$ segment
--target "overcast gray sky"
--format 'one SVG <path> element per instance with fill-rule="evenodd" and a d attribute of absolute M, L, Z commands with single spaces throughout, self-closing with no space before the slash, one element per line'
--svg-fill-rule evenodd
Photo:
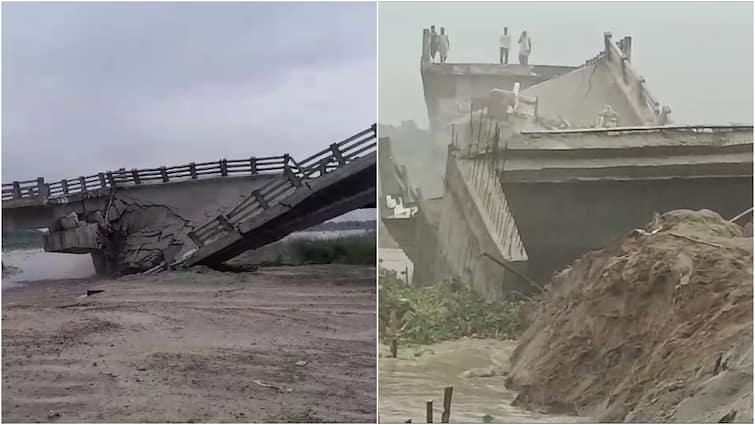
<path fill-rule="evenodd" d="M 190 162 L 290 153 L 301 158 L 372 124 L 376 118 L 376 5 L 372 3 L 2 3 L 2 182 L 43 176 L 50 180 L 89 174 L 110 169 L 174 165 Z"/>
<path fill-rule="evenodd" d="M 498 62 L 498 38 L 505 25 L 516 36 L 526 28 L 534 44 L 530 64 L 579 65 L 602 49 L 604 31 L 612 32 L 617 39 L 627 34 L 633 37 L 633 66 L 640 74 L 645 76 L 649 88 L 660 102 L 671 107 L 673 119 L 679 123 L 753 123 L 753 2 L 725 2 L 593 2 L 569 3 L 565 2 L 427 3 L 379 3 L 379 114 L 381 123 L 399 124 L 401 120 L 413 119 L 422 127 L 427 127 L 427 114 L 423 98 L 419 67 L 422 28 L 433 24 L 447 28 L 451 41 L 448 62 Z"/>

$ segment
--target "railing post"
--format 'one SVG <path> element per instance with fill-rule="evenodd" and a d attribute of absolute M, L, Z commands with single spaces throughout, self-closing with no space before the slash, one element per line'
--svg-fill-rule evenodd
<path fill-rule="evenodd" d="M 421 62 L 422 64 L 431 62 L 430 53 L 430 30 L 424 27 L 422 34 L 422 47 Z"/>
<path fill-rule="evenodd" d="M 79 177 L 79 181 L 82 193 L 87 191 L 86 181 L 85 177 L 81 176 Z"/>
<path fill-rule="evenodd" d="M 104 188 L 106 187 L 106 183 L 105 174 L 101 172 L 98 174 L 100 186 L 100 188 Z"/>
<path fill-rule="evenodd" d="M 229 220 L 224 214 L 218 214 L 217 219 L 225 230 L 228 232 L 233 232 L 236 230 L 235 228 Z"/>
<path fill-rule="evenodd" d="M 252 194 L 263 209 L 265 209 L 269 208 L 269 205 L 267 201 L 259 190 L 253 190 Z"/>
<path fill-rule="evenodd" d="M 321 176 L 326 174 L 327 172 L 327 166 L 328 160 L 326 159 L 322 159 L 319 164 L 320 174 Z"/>
<path fill-rule="evenodd" d="M 331 150 L 333 154 L 333 155 L 341 166 L 346 164 L 346 162 L 339 148 L 338 144 L 335 143 L 330 145 Z"/>
<path fill-rule="evenodd" d="M 257 161 L 256 157 L 250 157 L 250 171 L 252 175 L 258 174 L 257 169 Z"/>
<path fill-rule="evenodd" d="M 165 166 L 161 166 L 160 168 L 162 179 L 163 182 L 167 182 L 169 181 L 166 168 Z"/>
<path fill-rule="evenodd" d="M 611 51 L 610 46 L 612 35 L 610 32 L 605 32 L 604 35 L 604 41 L 605 53 L 606 59 L 607 61 L 611 59 Z"/>
<path fill-rule="evenodd" d="M 221 173 L 221 176 L 226 176 L 228 175 L 227 164 L 227 160 L 225 159 L 223 159 L 219 161 Z"/>
<path fill-rule="evenodd" d="M 67 195 L 69 192 L 67 179 L 62 179 L 61 182 L 62 184 L 63 194 Z"/>
<path fill-rule="evenodd" d="M 110 188 L 115 187 L 115 182 L 113 174 L 111 171 L 107 171 L 106 174 L 107 180 L 109 184 Z"/>
<path fill-rule="evenodd" d="M 197 175 L 196 166 L 194 162 L 189 163 L 189 167 L 191 179 L 197 179 Z"/>
<path fill-rule="evenodd" d="M 291 184 L 296 187 L 301 187 L 302 185 L 301 179 L 296 174 L 291 171 L 291 170 L 287 163 L 284 167 L 284 173 Z"/>
<path fill-rule="evenodd" d="M 192 231 L 187 234 L 192 241 L 197 247 L 202 248 L 204 245 L 203 241 L 198 237 L 194 231 Z"/>
<path fill-rule="evenodd" d="M 132 174 L 133 179 L 135 183 L 136 184 L 140 184 L 140 180 L 139 173 L 138 169 L 133 168 L 131 172 Z"/>
<path fill-rule="evenodd" d="M 44 201 L 46 201 L 49 196 L 49 189 L 48 185 L 45 184 L 44 179 L 43 177 L 38 177 L 37 182 L 38 191 L 40 198 Z"/>
<path fill-rule="evenodd" d="M 630 36 L 625 36 L 623 40 L 623 52 L 628 61 L 631 62 L 632 46 L 632 37 Z"/>
<path fill-rule="evenodd" d="M 13 199 L 20 199 L 22 196 L 20 187 L 20 183 L 18 181 L 14 181 L 13 184 Z"/>
<path fill-rule="evenodd" d="M 644 92 L 645 88 L 645 79 L 643 76 L 639 76 L 638 79 L 638 99 L 640 103 L 641 104 L 647 102 L 645 98 Z"/>

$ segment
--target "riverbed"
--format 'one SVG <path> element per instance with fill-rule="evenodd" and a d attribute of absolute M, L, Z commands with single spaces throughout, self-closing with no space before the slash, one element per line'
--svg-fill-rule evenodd
<path fill-rule="evenodd" d="M 451 423 L 482 423 L 486 420 L 495 423 L 565 423 L 590 422 L 588 418 L 542 414 L 510 405 L 517 394 L 504 387 L 505 376 L 479 377 L 465 377 L 465 372 L 472 369 L 493 368 L 500 372 L 507 370 L 509 358 L 515 346 L 515 341 L 505 341 L 464 338 L 425 346 L 400 347 L 398 359 L 389 358 L 387 346 L 380 346 L 379 371 L 379 419 L 381 423 L 403 423 L 410 419 L 414 423 L 425 423 L 425 403 L 431 399 L 434 403 L 434 420 L 439 423 L 442 409 L 444 387 L 453 386 L 451 414 Z"/>
<path fill-rule="evenodd" d="M 190 272 L 167 272 L 145 276 L 132 275 L 116 279 L 74 279 L 35 282 L 3 292 L 2 420 L 12 422 L 180 422 L 282 423 L 323 422 L 369 423 L 375 421 L 376 354 L 375 349 L 375 266 L 332 265 L 265 268 L 253 273 Z"/>

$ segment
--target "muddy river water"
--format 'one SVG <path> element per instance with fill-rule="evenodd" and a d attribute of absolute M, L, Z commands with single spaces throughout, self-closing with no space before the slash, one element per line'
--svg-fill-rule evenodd
<path fill-rule="evenodd" d="M 515 346 L 515 341 L 486 340 L 464 338 L 459 340 L 440 343 L 426 346 L 400 347 L 398 359 L 389 358 L 388 347 L 380 346 L 379 373 L 379 420 L 383 423 L 403 423 L 410 419 L 414 423 L 425 423 L 425 403 L 432 399 L 434 407 L 434 422 L 440 422 L 444 386 L 453 386 L 451 422 L 462 423 L 483 423 L 484 419 L 496 423 L 562 423 L 591 422 L 586 418 L 542 414 L 510 405 L 517 394 L 504 387 L 505 376 L 479 377 L 469 377 L 471 370 L 494 369 L 498 371 L 508 370 L 508 359 Z"/>

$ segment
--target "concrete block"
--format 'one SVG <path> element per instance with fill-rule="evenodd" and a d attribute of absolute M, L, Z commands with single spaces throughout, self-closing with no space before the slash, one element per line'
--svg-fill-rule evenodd
<path fill-rule="evenodd" d="M 99 246 L 97 239 L 98 231 L 98 227 L 96 223 L 85 223 L 85 226 L 59 231 L 52 231 L 44 236 L 44 248 L 46 252 L 77 253 L 77 254 L 88 253 L 98 250 Z"/>
<path fill-rule="evenodd" d="M 65 230 L 69 229 L 73 229 L 77 228 L 79 223 L 77 215 L 74 213 L 72 213 L 59 219 L 60 228 Z"/>

